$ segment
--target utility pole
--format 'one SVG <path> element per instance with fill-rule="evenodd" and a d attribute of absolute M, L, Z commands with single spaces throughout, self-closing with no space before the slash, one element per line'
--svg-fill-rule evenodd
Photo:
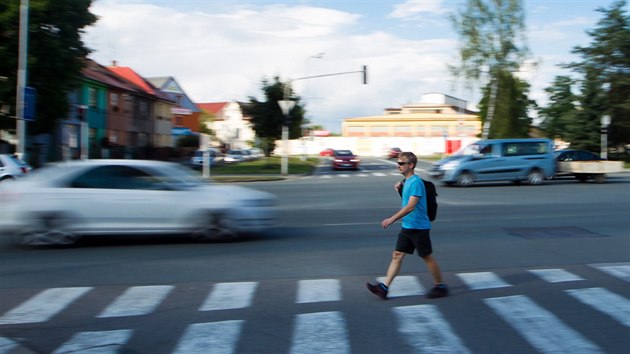
<path fill-rule="evenodd" d="M 29 0 L 21 0 L 20 5 L 19 43 L 18 64 L 16 102 L 16 120 L 18 145 L 16 151 L 19 158 L 22 159 L 25 151 L 26 129 L 26 123 L 24 119 L 24 103 L 27 69 L 27 51 L 28 29 L 28 16 Z"/>

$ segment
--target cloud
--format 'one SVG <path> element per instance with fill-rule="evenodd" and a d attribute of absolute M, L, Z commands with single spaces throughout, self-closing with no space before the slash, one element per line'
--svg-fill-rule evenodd
<path fill-rule="evenodd" d="M 427 13 L 434 14 L 444 14 L 448 12 L 442 5 L 442 0 L 407 0 L 406 2 L 396 5 L 393 12 L 389 14 L 389 18 L 404 19 L 408 19 L 417 18 L 418 15 Z"/>

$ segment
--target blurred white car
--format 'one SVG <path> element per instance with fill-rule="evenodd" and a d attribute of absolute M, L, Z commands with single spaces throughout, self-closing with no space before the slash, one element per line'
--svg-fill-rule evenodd
<path fill-rule="evenodd" d="M 248 156 L 249 155 L 245 155 L 243 150 L 239 149 L 231 149 L 226 153 L 224 157 L 224 161 L 227 163 L 235 163 L 239 162 L 246 161 L 246 156 Z"/>
<path fill-rule="evenodd" d="M 210 166 L 214 167 L 216 166 L 220 166 L 224 164 L 224 157 L 218 149 L 211 148 L 207 150 L 208 152 L 208 159 L 210 162 Z M 196 150 L 193 154 L 190 161 L 190 165 L 194 168 L 199 168 L 203 167 L 204 154 L 205 150 Z"/>
<path fill-rule="evenodd" d="M 73 161 L 39 169 L 13 184 L 13 188 L 0 190 L 0 234 L 16 236 L 21 244 L 72 244 L 82 236 L 99 235 L 162 234 L 178 234 L 185 233 L 202 240 L 235 238 L 244 233 L 258 233 L 274 225 L 277 220 L 277 198 L 270 193 L 233 185 L 221 185 L 205 182 L 195 171 L 180 165 L 167 162 L 135 160 L 90 160 L 86 161 Z"/>
<path fill-rule="evenodd" d="M 20 159 L 16 155 L 10 154 L 0 154 L 0 184 L 6 182 L 13 181 L 17 178 L 22 177 L 29 173 L 32 169 L 30 165 Z"/>

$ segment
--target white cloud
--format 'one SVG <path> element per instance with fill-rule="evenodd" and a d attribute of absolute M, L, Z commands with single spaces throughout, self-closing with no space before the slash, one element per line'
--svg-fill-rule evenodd
<path fill-rule="evenodd" d="M 443 14 L 448 12 L 442 5 L 442 0 L 407 0 L 406 2 L 396 5 L 394 11 L 388 17 L 400 19 L 415 18 L 417 15 L 425 13 L 438 14 Z"/>

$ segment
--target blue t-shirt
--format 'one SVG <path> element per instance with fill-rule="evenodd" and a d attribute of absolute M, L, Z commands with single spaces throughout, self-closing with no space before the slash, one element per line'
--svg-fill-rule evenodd
<path fill-rule="evenodd" d="M 419 176 L 413 175 L 405 180 L 402 195 L 402 206 L 407 205 L 411 196 L 415 196 L 420 198 L 413 211 L 402 218 L 402 227 L 406 229 L 431 229 L 431 224 L 427 214 L 426 199 L 426 194 L 424 185 Z"/>

